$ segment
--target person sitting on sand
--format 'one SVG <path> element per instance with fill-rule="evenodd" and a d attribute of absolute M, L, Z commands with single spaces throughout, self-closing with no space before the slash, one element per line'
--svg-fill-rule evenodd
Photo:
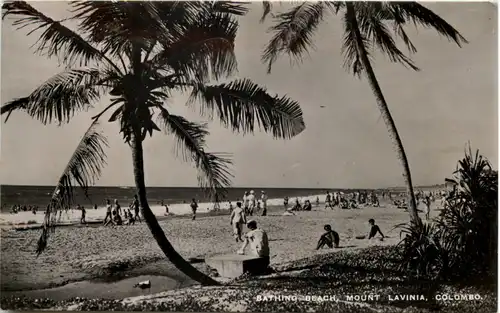
<path fill-rule="evenodd" d="M 332 230 L 331 226 L 327 224 L 327 225 L 324 226 L 324 230 L 326 231 L 320 238 L 317 245 L 316 250 L 318 250 L 324 247 L 325 245 L 329 247 L 330 248 L 334 248 L 332 247 L 338 248 L 339 246 L 339 237 L 338 233 Z"/>
<path fill-rule="evenodd" d="M 251 255 L 259 257 L 266 259 L 266 269 L 269 264 L 269 246 L 267 233 L 264 230 L 257 228 L 257 223 L 254 219 L 247 222 L 247 228 L 251 230 L 245 235 L 245 240 L 242 247 L 236 252 L 239 254 L 244 254 L 246 248 L 249 243 L 251 247 Z"/>
<path fill-rule="evenodd" d="M 116 211 L 114 212 L 113 213 L 113 221 L 115 225 L 123 225 L 123 221 L 120 214 L 119 215 Z"/>
<path fill-rule="evenodd" d="M 299 201 L 298 196 L 295 201 L 295 206 L 291 209 L 294 211 L 298 211 L 302 210 L 302 207 Z"/>
<path fill-rule="evenodd" d="M 305 211 L 310 211 L 312 210 L 312 206 L 309 200 L 305 200 L 305 203 L 303 208 L 301 208 Z"/>
<path fill-rule="evenodd" d="M 127 221 L 127 225 L 133 225 L 135 224 L 135 220 L 130 209 L 130 206 L 125 212 L 125 220 Z"/>
<path fill-rule="evenodd" d="M 198 205 L 195 199 L 193 198 L 191 203 L 190 205 L 192 212 L 192 220 L 195 220 L 196 216 L 196 210 L 197 212 Z"/>
<path fill-rule="evenodd" d="M 134 199 L 132 203 L 132 207 L 134 210 L 135 215 L 134 216 L 134 220 L 139 220 L 137 221 L 141 222 L 140 213 L 140 206 L 137 194 L 135 196 L 134 194 Z"/>
<path fill-rule="evenodd" d="M 375 220 L 373 219 L 369 219 L 370 231 L 368 235 L 368 239 L 374 238 L 377 234 L 378 233 L 380 234 L 382 239 L 385 238 L 385 237 L 381 231 L 378 225 L 375 224 Z"/>
<path fill-rule="evenodd" d="M 236 242 L 243 241 L 242 237 L 241 239 L 243 224 L 247 223 L 246 222 L 246 216 L 244 210 L 243 211 L 241 202 L 237 202 L 236 207 L 231 213 L 230 218 L 230 223 L 232 226 L 233 230 L 233 234 L 235 238 Z"/>
<path fill-rule="evenodd" d="M 108 225 L 108 221 L 110 221 L 112 220 L 112 207 L 109 199 L 107 199 L 106 202 L 106 214 L 105 218 L 103 222 L 104 225 Z M 109 220 L 108 219 L 109 216 Z"/>

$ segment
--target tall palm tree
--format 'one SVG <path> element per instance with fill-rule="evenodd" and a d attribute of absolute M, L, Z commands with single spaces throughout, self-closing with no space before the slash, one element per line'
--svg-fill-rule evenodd
<path fill-rule="evenodd" d="M 417 224 L 421 224 L 417 211 L 409 165 L 403 145 L 382 90 L 375 75 L 370 58 L 373 50 L 378 49 L 388 56 L 390 61 L 400 63 L 413 70 L 419 70 L 412 60 L 398 48 L 393 37 L 400 37 L 411 54 L 417 51 L 403 27 L 409 23 L 435 29 L 438 33 L 453 41 L 459 46 L 467 41 L 459 32 L 444 20 L 427 8 L 415 2 L 330 2 L 322 1 L 313 3 L 309 2 L 300 3 L 288 11 L 273 15 L 275 23 L 270 29 L 273 34 L 272 38 L 263 52 L 262 60 L 268 64 L 268 71 L 271 72 L 272 65 L 281 54 L 287 54 L 291 57 L 299 60 L 306 54 L 313 44 L 312 36 L 317 30 L 321 22 L 325 20 L 329 14 L 335 15 L 342 14 L 344 33 L 342 51 L 345 59 L 344 66 L 351 72 L 359 77 L 364 73 L 375 96 L 377 105 L 388 130 L 395 150 L 403 168 L 403 175 L 409 199 L 409 210 L 411 221 Z M 264 11 L 261 21 L 272 11 L 272 3 L 264 0 Z"/>
<path fill-rule="evenodd" d="M 49 235 L 54 228 L 54 214 L 72 205 L 72 187 L 78 183 L 87 193 L 89 186 L 98 178 L 105 161 L 104 147 L 106 140 L 97 129 L 99 121 L 106 112 L 113 109 L 108 122 L 118 122 L 125 141 L 132 151 L 134 178 L 143 216 L 153 236 L 168 259 L 179 269 L 193 279 L 203 284 L 217 284 L 214 280 L 195 269 L 178 254 L 168 240 L 148 204 L 145 184 L 143 143 L 147 134 L 152 135 L 154 131 L 163 131 L 177 138 L 177 150 L 185 160 L 194 162 L 199 171 L 198 182 L 210 195 L 223 194 L 231 182 L 230 158 L 227 154 L 204 151 L 205 139 L 208 134 L 207 124 L 190 122 L 181 116 L 171 114 L 166 104 L 174 91 L 190 93 L 189 105 L 198 105 L 202 114 L 210 119 L 216 116 L 224 126 L 238 133 L 253 133 L 256 126 L 280 139 L 290 139 L 303 131 L 305 126 L 298 103 L 284 96 L 271 95 L 262 87 L 247 79 L 242 79 L 226 83 L 208 84 L 212 80 L 226 79 L 237 70 L 234 45 L 238 24 L 235 16 L 246 14 L 246 9 L 242 5 L 226 2 L 115 2 L 79 1 L 70 3 L 72 15 L 70 19 L 78 22 L 77 31 L 70 29 L 61 21 L 54 20 L 22 0 L 3 4 L 3 17 L 12 16 L 14 26 L 31 28 L 30 33 L 38 31 L 40 35 L 35 45 L 36 51 L 50 57 L 57 57 L 67 66 L 62 72 L 49 79 L 30 94 L 7 103 L 1 109 L 1 114 L 19 110 L 44 123 L 68 123 L 75 114 L 95 107 L 104 94 L 111 95 L 111 102 L 96 115 L 59 181 L 47 210 L 44 228 L 38 244 L 39 254 L 45 248 Z"/>

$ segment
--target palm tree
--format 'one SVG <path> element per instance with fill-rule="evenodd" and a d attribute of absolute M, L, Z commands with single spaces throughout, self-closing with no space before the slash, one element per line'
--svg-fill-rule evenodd
<path fill-rule="evenodd" d="M 393 37 L 400 37 L 411 54 L 417 51 L 403 27 L 409 23 L 435 29 L 440 34 L 455 42 L 459 46 L 467 41 L 458 31 L 437 15 L 425 7 L 415 2 L 323 2 L 304 2 L 285 12 L 274 15 L 275 24 L 269 29 L 273 34 L 272 38 L 263 52 L 262 60 L 268 64 L 268 71 L 271 72 L 272 65 L 281 54 L 287 54 L 291 57 L 299 60 L 306 54 L 313 44 L 312 37 L 317 30 L 320 24 L 329 14 L 336 15 L 341 12 L 344 30 L 342 52 L 345 58 L 344 67 L 359 77 L 364 73 L 375 96 L 377 105 L 388 130 L 395 150 L 403 168 L 403 175 L 409 199 L 409 210 L 411 221 L 417 224 L 421 224 L 417 211 L 409 164 L 399 135 L 385 98 L 374 72 L 370 59 L 372 50 L 378 49 L 388 56 L 390 61 L 400 63 L 413 70 L 419 70 L 409 57 L 404 54 L 397 46 Z M 271 2 L 264 1 L 263 21 L 272 9 Z"/>
<path fill-rule="evenodd" d="M 168 240 L 148 204 L 145 184 L 143 143 L 147 134 L 152 135 L 154 131 L 163 131 L 177 138 L 177 150 L 184 160 L 193 162 L 199 171 L 198 182 L 210 195 L 223 194 L 231 182 L 231 160 L 228 154 L 204 151 L 205 139 L 208 134 L 207 123 L 195 123 L 170 113 L 166 105 L 173 92 L 178 91 L 190 94 L 189 105 L 198 105 L 202 114 L 211 120 L 215 115 L 224 126 L 238 133 L 253 133 L 256 126 L 278 139 L 290 139 L 303 131 L 305 126 L 299 104 L 285 96 L 270 95 L 264 88 L 247 79 L 210 85 L 209 81 L 226 79 L 237 70 L 234 45 L 238 24 L 235 16 L 246 14 L 246 9 L 242 5 L 226 2 L 117 2 L 79 1 L 70 3 L 72 15 L 69 19 L 78 22 L 77 31 L 70 29 L 61 21 L 54 20 L 22 0 L 3 4 L 3 17 L 12 16 L 14 26 L 31 28 L 30 33 L 40 31 L 35 50 L 49 57 L 57 57 L 67 66 L 62 72 L 49 79 L 30 94 L 5 104 L 1 109 L 1 115 L 20 109 L 43 123 L 68 123 L 75 114 L 94 108 L 104 94 L 111 95 L 111 102 L 96 115 L 58 183 L 47 209 L 43 232 L 38 244 L 38 253 L 42 252 L 53 229 L 55 213 L 71 206 L 73 185 L 79 184 L 86 193 L 90 185 L 98 178 L 105 161 L 104 146 L 107 142 L 97 129 L 99 121 L 105 113 L 113 109 L 108 122 L 118 122 L 125 142 L 131 147 L 135 184 L 144 218 L 153 236 L 168 259 L 179 269 L 193 279 L 203 284 L 218 284 L 214 280 L 194 268 L 177 253 Z"/>

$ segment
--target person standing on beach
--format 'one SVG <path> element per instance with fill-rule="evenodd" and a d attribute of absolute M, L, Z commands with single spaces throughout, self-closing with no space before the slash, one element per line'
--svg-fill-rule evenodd
<path fill-rule="evenodd" d="M 283 201 L 284 205 L 285 211 L 288 211 L 288 204 L 289 200 L 287 196 L 284 197 L 284 203 Z"/>
<path fill-rule="evenodd" d="M 134 194 L 134 199 L 132 203 L 132 208 L 134 209 L 135 217 L 134 215 L 134 220 L 139 220 L 137 221 L 141 222 L 140 213 L 140 206 L 137 194 L 135 196 Z"/>
<path fill-rule="evenodd" d="M 246 190 L 243 196 L 243 204 L 244 210 L 246 215 L 248 215 L 249 205 L 249 201 L 248 196 L 249 196 L 247 191 Z"/>
<path fill-rule="evenodd" d="M 249 195 L 247 196 L 248 204 L 248 210 L 249 214 L 248 215 L 252 216 L 255 208 L 256 206 L 256 200 L 254 192 L 254 190 L 251 190 Z"/>
<path fill-rule="evenodd" d="M 325 209 L 328 208 L 334 209 L 333 208 L 332 203 L 332 193 L 331 195 L 330 191 L 327 191 L 326 195 L 325 204 Z"/>
<path fill-rule="evenodd" d="M 423 200 L 423 202 L 425 206 L 425 216 L 426 220 L 429 220 L 430 218 L 430 209 L 431 201 L 430 196 L 427 195 Z"/>
<path fill-rule="evenodd" d="M 105 218 L 103 222 L 104 225 L 107 225 L 108 218 L 109 216 L 109 220 L 112 220 L 112 207 L 109 199 L 107 199 L 106 202 L 106 214 Z"/>
<path fill-rule="evenodd" d="M 85 210 L 85 209 L 83 206 L 79 209 L 82 210 L 82 218 L 80 219 L 80 223 L 82 224 L 86 224 L 87 222 L 85 220 L 85 213 L 88 213 Z"/>
<path fill-rule="evenodd" d="M 198 205 L 195 199 L 193 197 L 191 204 L 190 204 L 192 212 L 192 220 L 195 220 L 196 216 L 196 212 L 198 207 Z"/>
<path fill-rule="evenodd" d="M 262 210 L 262 216 L 266 216 L 267 214 L 267 202 L 268 198 L 265 192 L 266 191 L 261 191 L 261 196 Z"/>
<path fill-rule="evenodd" d="M 121 215 L 122 211 L 121 206 L 119 204 L 117 199 L 115 199 L 114 202 L 115 210 L 117 214 L 117 215 Z"/>
<path fill-rule="evenodd" d="M 243 224 L 246 224 L 246 216 L 241 206 L 242 206 L 241 202 L 237 202 L 236 207 L 231 213 L 230 219 L 230 223 L 233 229 L 233 234 L 235 238 L 236 242 L 243 241 L 241 237 Z"/>
<path fill-rule="evenodd" d="M 214 197 L 214 205 L 213 210 L 215 211 L 220 210 L 220 208 L 219 197 L 217 193 L 216 193 Z"/>

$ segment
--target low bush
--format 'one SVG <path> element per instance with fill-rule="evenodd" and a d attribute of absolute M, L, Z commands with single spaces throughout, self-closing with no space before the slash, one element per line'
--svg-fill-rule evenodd
<path fill-rule="evenodd" d="M 435 221 L 419 225 L 411 223 L 401 226 L 404 237 L 400 243 L 402 253 L 400 257 L 399 267 L 417 276 L 425 276 L 443 279 L 451 279 L 457 277 L 465 278 L 480 274 L 496 274 L 497 262 L 497 205 L 498 199 L 497 172 L 492 169 L 490 163 L 477 150 L 474 155 L 469 147 L 463 159 L 458 162 L 457 170 L 453 174 L 453 178 L 445 179 L 447 183 L 452 184 L 453 190 L 446 200 L 446 204 Z"/>

